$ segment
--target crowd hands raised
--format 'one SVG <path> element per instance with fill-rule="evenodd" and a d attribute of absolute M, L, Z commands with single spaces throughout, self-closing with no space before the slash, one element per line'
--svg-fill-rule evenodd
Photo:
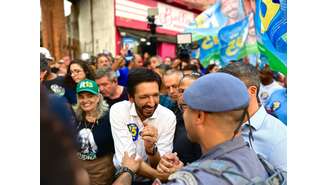
<path fill-rule="evenodd" d="M 72 149 L 78 156 L 80 176 L 74 176 L 75 180 L 73 184 L 134 184 L 139 185 L 167 183 L 168 184 L 247 184 L 234 176 L 222 177 L 218 177 L 201 170 L 195 172 L 193 168 L 205 169 L 203 162 L 215 160 L 232 168 L 234 172 L 239 173 L 249 179 L 257 177 L 264 180 L 270 176 L 256 155 L 259 154 L 276 169 L 287 171 L 286 136 L 287 114 L 286 116 L 287 86 L 286 77 L 279 73 L 273 72 L 268 65 L 251 66 L 246 60 L 232 61 L 224 69 L 214 62 L 205 68 L 197 58 L 185 59 L 154 56 L 134 54 L 126 48 L 122 48 L 119 54 L 115 56 L 108 52 L 99 53 L 96 57 L 82 55 L 80 59 L 72 60 L 67 56 L 56 62 L 47 51 L 41 50 L 40 67 L 40 78 L 43 95 L 49 104 L 47 109 L 56 115 L 64 128 L 71 132 L 77 147 Z M 51 174 L 47 174 L 40 179 L 50 178 Z M 285 180 L 280 179 L 280 184 L 284 184 Z"/>

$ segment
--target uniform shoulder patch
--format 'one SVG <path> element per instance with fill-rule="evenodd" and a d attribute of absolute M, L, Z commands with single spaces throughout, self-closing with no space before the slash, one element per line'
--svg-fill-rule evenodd
<path fill-rule="evenodd" d="M 175 180 L 173 179 L 182 181 L 187 185 L 198 185 L 198 183 L 195 177 L 191 172 L 181 170 L 179 171 L 178 171 L 174 173 L 169 176 L 168 180 Z"/>

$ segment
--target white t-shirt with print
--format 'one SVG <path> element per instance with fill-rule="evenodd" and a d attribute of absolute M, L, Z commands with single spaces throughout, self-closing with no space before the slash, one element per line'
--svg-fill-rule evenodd
<path fill-rule="evenodd" d="M 259 96 L 260 101 L 262 105 L 265 105 L 266 102 L 274 91 L 280 89 L 284 88 L 278 83 L 279 82 L 274 81 L 270 84 L 265 86 L 261 83 L 260 85 Z"/>

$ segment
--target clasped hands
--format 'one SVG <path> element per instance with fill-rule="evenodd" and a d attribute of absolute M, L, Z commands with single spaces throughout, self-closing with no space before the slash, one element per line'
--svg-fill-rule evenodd
<path fill-rule="evenodd" d="M 140 135 L 144 142 L 144 146 L 147 153 L 153 153 L 153 150 L 157 141 L 158 137 L 158 132 L 157 128 L 151 125 L 147 124 L 144 123 L 144 129 L 142 130 Z"/>

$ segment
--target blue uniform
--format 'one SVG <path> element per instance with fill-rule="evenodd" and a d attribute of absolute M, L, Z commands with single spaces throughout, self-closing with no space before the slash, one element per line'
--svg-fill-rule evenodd
<path fill-rule="evenodd" d="M 287 124 L 287 89 L 285 88 L 283 89 L 282 89 L 274 91 L 270 97 L 265 105 L 265 107 L 268 113 L 274 116 L 284 123 L 286 126 Z"/>
<path fill-rule="evenodd" d="M 253 148 L 256 153 L 260 154 L 268 161 L 274 166 L 283 170 L 287 171 L 287 129 L 285 125 L 281 121 L 267 113 L 262 105 L 257 111 L 250 119 L 254 140 L 252 143 Z M 249 127 L 247 124 L 243 124 L 242 131 L 242 135 L 247 143 L 249 141 Z"/>
<path fill-rule="evenodd" d="M 196 184 L 211 185 L 218 184 L 222 185 L 239 184 L 245 183 L 245 179 L 240 177 L 236 175 L 227 174 L 217 175 L 211 173 L 210 170 L 206 171 L 200 169 L 199 167 L 202 163 L 207 161 L 212 162 L 208 165 L 214 164 L 213 166 L 217 169 L 221 170 L 228 169 L 231 171 L 241 174 L 246 177 L 250 179 L 254 179 L 255 178 L 263 180 L 267 178 L 268 174 L 261 163 L 258 159 L 255 153 L 244 141 L 242 137 L 236 136 L 234 139 L 218 145 L 213 148 L 205 154 L 198 160 L 186 166 L 180 170 L 171 175 L 167 184 L 172 185 L 189 185 Z M 215 159 L 215 162 L 211 161 Z"/>

